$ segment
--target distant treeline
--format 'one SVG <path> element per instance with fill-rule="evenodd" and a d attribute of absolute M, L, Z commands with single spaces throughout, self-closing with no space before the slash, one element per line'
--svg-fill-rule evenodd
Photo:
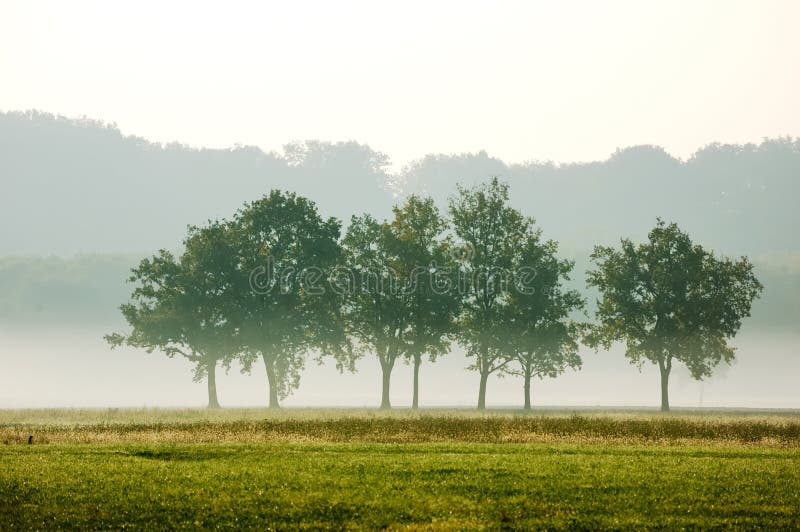
<path fill-rule="evenodd" d="M 415 193 L 431 196 L 439 208 L 444 209 L 458 182 L 470 186 L 495 175 L 513 187 L 512 205 L 537 218 L 550 237 L 560 241 L 564 249 L 574 255 L 599 243 L 613 243 L 621 234 L 644 238 L 656 213 L 679 224 L 701 242 L 727 254 L 769 255 L 800 252 L 800 211 L 797 207 L 800 178 L 800 140 L 788 138 L 768 139 L 759 144 L 734 145 L 710 144 L 682 162 L 655 146 L 637 146 L 619 150 L 604 161 L 564 164 L 536 161 L 511 165 L 484 153 L 429 155 L 393 171 L 389 157 L 357 142 L 300 141 L 286 145 L 281 153 L 266 153 L 257 147 L 237 146 L 230 149 L 197 149 L 176 143 L 164 145 L 121 134 L 115 126 L 91 120 L 74 120 L 38 112 L 0 112 L 0 221 L 0 255 L 72 255 L 76 253 L 140 253 L 174 246 L 184 235 L 186 224 L 227 216 L 243 203 L 274 188 L 293 191 L 318 203 L 323 214 L 347 221 L 353 212 L 368 212 L 380 220 L 389 216 L 396 197 Z"/>
<path fill-rule="evenodd" d="M 116 307 L 130 295 L 130 285 L 125 282 L 131 270 L 142 257 L 134 255 L 85 254 L 69 258 L 28 256 L 0 258 L 0 326 L 27 329 L 65 327 L 96 332 L 122 326 L 124 322 Z M 785 255 L 754 260 L 757 275 L 765 287 L 762 297 L 753 304 L 753 316 L 746 322 L 746 329 L 751 332 L 786 334 L 797 333 L 800 320 L 800 256 Z M 564 256 L 575 261 L 575 276 L 564 284 L 580 291 L 587 300 L 588 311 L 594 310 L 596 292 L 586 287 L 583 274 L 589 267 L 589 249 L 581 252 L 566 252 Z"/>

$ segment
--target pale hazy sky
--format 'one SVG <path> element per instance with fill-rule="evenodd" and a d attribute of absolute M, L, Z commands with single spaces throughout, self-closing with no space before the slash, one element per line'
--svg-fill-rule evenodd
<path fill-rule="evenodd" d="M 390 155 L 397 164 L 431 152 L 486 151 L 510 161 L 541 159 L 568 161 L 604 158 L 617 147 L 646 143 L 659 144 L 680 157 L 711 141 L 746 142 L 777 135 L 800 135 L 800 1 L 773 1 L 465 2 L 160 2 L 6 1 L 0 2 L 0 110 L 39 109 L 69 116 L 86 116 L 116 122 L 124 132 L 160 141 L 178 140 L 195 145 L 226 147 L 238 142 L 275 150 L 293 139 L 358 140 Z"/>

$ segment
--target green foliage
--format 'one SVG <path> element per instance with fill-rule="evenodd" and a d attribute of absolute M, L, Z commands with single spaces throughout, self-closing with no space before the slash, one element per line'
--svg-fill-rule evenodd
<path fill-rule="evenodd" d="M 535 231 L 528 236 L 516 259 L 515 271 L 521 274 L 516 289 L 510 291 L 501 309 L 501 324 L 496 330 L 503 352 L 515 362 L 502 367 L 505 373 L 521 376 L 524 380 L 525 392 L 525 407 L 530 408 L 531 377 L 556 377 L 568 368 L 579 369 L 582 362 L 578 352 L 580 332 L 586 325 L 569 320 L 571 314 L 584 308 L 585 301 L 578 291 L 564 289 L 562 283 L 569 280 L 575 262 L 557 258 L 557 243 L 551 240 L 542 241 L 540 231 Z"/>
<path fill-rule="evenodd" d="M 232 223 L 236 241 L 238 279 L 235 296 L 239 313 L 237 317 L 243 350 L 241 359 L 247 372 L 259 356 L 264 362 L 270 386 L 270 406 L 278 406 L 278 397 L 284 397 L 297 387 L 306 356 L 310 353 L 333 355 L 340 369 L 352 367 L 353 362 L 340 311 L 342 300 L 336 292 L 327 289 L 329 276 L 333 267 L 339 264 L 341 252 L 339 245 L 340 222 L 334 218 L 322 219 L 314 203 L 303 197 L 275 190 L 262 199 L 245 205 L 236 215 Z"/>
<path fill-rule="evenodd" d="M 440 214 L 432 199 L 411 195 L 402 206 L 394 207 L 394 220 L 389 224 L 384 224 L 388 248 L 391 254 L 390 265 L 400 278 L 409 280 L 404 288 L 410 299 L 410 316 L 404 351 L 406 357 L 415 360 L 425 355 L 432 361 L 449 350 L 450 345 L 449 336 L 455 332 L 455 321 L 460 305 L 456 284 L 456 264 L 452 256 L 452 243 L 442 237 L 448 223 Z"/>
<path fill-rule="evenodd" d="M 598 289 L 601 295 L 596 314 L 600 323 L 586 336 L 588 345 L 608 347 L 615 341 L 624 341 L 627 347 L 626 355 L 633 363 L 641 365 L 645 360 L 658 364 L 662 374 L 662 409 L 669 409 L 666 393 L 667 379 L 674 360 L 684 363 L 696 380 L 708 377 L 720 362 L 731 362 L 734 357 L 734 349 L 726 341 L 736 334 L 744 318 L 749 316 L 752 303 L 761 293 L 762 286 L 753 273 L 753 264 L 745 257 L 735 260 L 717 257 L 696 244 L 673 223 L 668 225 L 660 219 L 649 235 L 647 243 L 638 245 L 626 239 L 621 240 L 621 249 L 597 246 L 592 256 L 596 269 L 588 272 L 588 284 Z"/>
<path fill-rule="evenodd" d="M 128 335 L 116 333 L 105 337 L 112 346 L 127 345 L 165 352 L 168 356 L 180 355 L 196 363 L 196 378 L 209 377 L 209 405 L 216 406 L 216 397 L 213 369 L 220 360 L 228 367 L 233 358 L 238 357 L 248 372 L 258 357 L 263 358 L 269 382 L 269 406 L 278 406 L 278 399 L 297 387 L 307 354 L 313 351 L 334 355 L 340 367 L 353 367 L 340 313 L 341 301 L 335 292 L 325 290 L 326 274 L 341 259 L 338 241 L 340 226 L 336 219 L 322 220 L 312 201 L 273 190 L 268 196 L 244 206 L 230 222 L 212 222 L 201 228 L 191 227 L 179 259 L 163 250 L 134 269 L 130 281 L 136 283 L 130 302 L 122 306 L 122 312 L 132 329 Z"/>
<path fill-rule="evenodd" d="M 129 303 L 121 305 L 122 313 L 132 330 L 128 335 L 117 333 L 107 335 L 106 339 L 112 347 L 124 345 L 143 348 L 148 352 L 161 351 L 170 357 L 179 355 L 194 363 L 196 381 L 207 377 L 209 390 L 209 406 L 217 406 L 214 369 L 221 360 L 228 368 L 232 359 L 239 352 L 235 326 L 231 318 L 232 299 L 229 292 L 235 282 L 233 270 L 235 255 L 230 237 L 230 228 L 224 223 L 214 222 L 203 228 L 191 227 L 184 242 L 185 250 L 178 258 L 164 249 L 150 258 L 145 259 L 133 270 L 129 281 L 136 284 Z"/>
<path fill-rule="evenodd" d="M 394 207 L 394 220 L 383 228 L 388 238 L 388 247 L 392 254 L 391 267 L 400 277 L 408 280 L 404 289 L 408 297 L 408 327 L 403 344 L 403 355 L 414 367 L 412 407 L 419 407 L 419 372 L 424 356 L 432 361 L 449 351 L 451 338 L 456 332 L 456 319 L 460 310 L 461 300 L 457 288 L 457 265 L 453 259 L 451 242 L 442 237 L 448 222 L 441 216 L 432 199 L 411 195 L 402 206 Z"/>
<path fill-rule="evenodd" d="M 190 228 L 179 257 L 164 250 L 135 267 L 130 280 L 137 284 L 130 302 L 121 307 L 132 332 L 106 336 L 111 346 L 128 345 L 182 356 L 195 363 L 197 379 L 208 377 L 210 406 L 216 404 L 214 369 L 220 360 L 227 368 L 236 356 L 248 373 L 259 358 L 265 363 L 271 407 L 297 387 L 308 354 L 333 355 L 339 369 L 354 369 L 354 360 L 366 350 L 376 355 L 383 371 L 382 407 L 389 407 L 390 376 L 397 359 L 414 363 L 413 407 L 418 406 L 418 378 L 421 361 L 448 352 L 452 338 L 463 346 L 480 376 L 478 408 L 485 408 L 487 377 L 494 372 L 521 375 L 525 381 L 525 407 L 529 408 L 531 377 L 555 377 L 569 367 L 579 368 L 578 337 L 583 335 L 588 345 L 608 347 L 615 341 L 626 341 L 628 358 L 637 365 L 647 361 L 658 364 L 662 375 L 662 409 L 668 409 L 667 386 L 673 360 L 684 363 L 697 380 L 709 376 L 719 363 L 732 361 L 735 350 L 726 342 L 737 333 L 762 288 L 748 259 L 718 258 L 690 240 L 677 226 L 659 220 L 647 243 L 637 246 L 625 238 L 620 249 L 596 247 L 592 256 L 596 269 L 588 272 L 588 285 L 601 293 L 596 313 L 599 323 L 591 328 L 572 319 L 585 305 L 578 291 L 565 288 L 575 263 L 558 258 L 556 241 L 543 241 L 534 221 L 509 205 L 509 186 L 494 179 L 480 186 L 460 189 L 449 205 L 451 228 L 458 243 L 445 236 L 448 226 L 431 199 L 412 196 L 394 210 L 393 221 L 380 223 L 370 215 L 354 216 L 340 245 L 340 222 L 334 218 L 323 219 L 310 199 L 276 190 L 238 210 L 233 219 Z"/>
<path fill-rule="evenodd" d="M 351 334 L 357 339 L 362 351 L 370 351 L 377 356 L 383 372 L 382 407 L 389 408 L 389 384 L 392 370 L 397 360 L 403 357 L 415 363 L 414 406 L 418 404 L 418 372 L 423 356 L 427 355 L 432 360 L 449 349 L 449 336 L 454 330 L 454 321 L 459 305 L 454 279 L 455 270 L 448 252 L 449 244 L 442 237 L 446 224 L 431 199 L 412 196 L 403 205 L 394 207 L 394 219 L 390 222 L 379 223 L 369 215 L 354 217 L 343 240 L 346 268 L 341 284 L 347 294 L 347 317 Z"/>
<path fill-rule="evenodd" d="M 459 194 L 450 200 L 450 208 L 453 230 L 465 247 L 466 253 L 461 263 L 464 285 L 461 314 L 456 335 L 474 361 L 471 367 L 480 373 L 478 408 L 485 408 L 486 382 L 490 374 L 504 369 L 514 358 L 508 354 L 516 351 L 507 345 L 502 329 L 507 325 L 504 307 L 516 290 L 518 269 L 524 264 L 523 252 L 532 252 L 539 237 L 532 218 L 528 218 L 510 206 L 508 186 L 494 178 L 488 183 L 470 189 L 459 187 Z"/>
<path fill-rule="evenodd" d="M 411 320 L 411 298 L 405 285 L 408 281 L 391 268 L 395 257 L 391 248 L 393 237 L 386 224 L 381 224 L 369 215 L 354 216 L 342 242 L 345 253 L 345 267 L 338 281 L 347 300 L 345 309 L 349 332 L 356 341 L 360 352 L 373 352 L 380 362 L 383 377 L 381 408 L 390 408 L 389 391 L 390 376 L 395 363 L 405 353 L 406 337 Z"/>

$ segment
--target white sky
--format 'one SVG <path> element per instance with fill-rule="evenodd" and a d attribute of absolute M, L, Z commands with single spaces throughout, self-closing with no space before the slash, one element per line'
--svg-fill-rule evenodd
<path fill-rule="evenodd" d="M 568 161 L 604 158 L 617 147 L 646 143 L 660 144 L 677 156 L 686 156 L 707 142 L 755 142 L 766 136 L 800 135 L 800 1 L 777 1 L 483 2 L 156 2 L 0 1 L 0 110 L 39 109 L 69 116 L 87 116 L 117 123 L 124 132 L 160 141 L 178 140 L 195 145 L 223 147 L 239 142 L 276 150 L 291 139 L 358 140 L 390 155 L 396 165 L 431 152 L 486 151 L 509 161 L 540 159 Z"/>

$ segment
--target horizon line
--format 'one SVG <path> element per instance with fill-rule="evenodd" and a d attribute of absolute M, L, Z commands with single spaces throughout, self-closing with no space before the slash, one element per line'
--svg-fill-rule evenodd
<path fill-rule="evenodd" d="M 762 136 L 759 142 L 733 142 L 711 141 L 699 146 L 685 158 L 673 154 L 660 144 L 644 143 L 619 146 L 604 158 L 565 161 L 531 158 L 520 161 L 510 161 L 491 155 L 485 148 L 475 151 L 429 152 L 397 164 L 389 153 L 375 149 L 368 142 L 351 138 L 346 140 L 335 140 L 315 138 L 297 138 L 287 141 L 281 146 L 282 152 L 255 144 L 248 144 L 237 142 L 224 146 L 197 145 L 183 142 L 179 140 L 159 141 L 131 132 L 127 132 L 115 121 L 110 121 L 100 118 L 94 118 L 87 115 L 71 116 L 41 109 L 10 109 L 0 108 L 0 115 L 19 115 L 27 117 L 38 116 L 50 119 L 94 126 L 98 128 L 114 130 L 125 140 L 141 140 L 163 149 L 174 145 L 189 150 L 231 152 L 256 148 L 264 154 L 284 158 L 286 148 L 295 143 L 317 142 L 330 145 L 353 144 L 367 148 L 373 152 L 386 157 L 389 163 L 381 168 L 387 176 L 402 174 L 416 163 L 430 157 L 478 156 L 483 154 L 488 159 L 499 161 L 507 167 L 522 166 L 552 166 L 557 168 L 575 165 L 586 165 L 609 162 L 616 155 L 632 149 L 645 148 L 660 150 L 670 158 L 682 164 L 694 158 L 699 153 L 711 147 L 758 147 L 767 142 L 781 141 L 800 144 L 800 136 L 796 137 L 788 133 L 771 136 Z"/>

